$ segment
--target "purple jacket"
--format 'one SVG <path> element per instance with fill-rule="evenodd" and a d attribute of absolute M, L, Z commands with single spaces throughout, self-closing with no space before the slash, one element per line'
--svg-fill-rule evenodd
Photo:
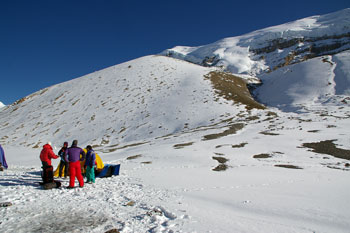
<path fill-rule="evenodd" d="M 81 161 L 85 160 L 85 152 L 80 147 L 76 147 L 72 146 L 73 147 L 68 148 L 65 153 L 65 157 L 66 161 L 72 162 Z M 82 155 L 82 157 L 80 160 L 80 155 Z"/>

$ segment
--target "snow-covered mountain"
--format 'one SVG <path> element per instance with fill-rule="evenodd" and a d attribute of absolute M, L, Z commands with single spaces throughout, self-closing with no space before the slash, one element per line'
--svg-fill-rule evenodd
<path fill-rule="evenodd" d="M 5 106 L 1 101 L 0 104 L 0 108 L 4 107 Z"/>
<path fill-rule="evenodd" d="M 330 96 L 350 93 L 349 65 L 350 33 L 350 8 L 332 14 L 310 17 L 293 22 L 256 31 L 242 36 L 224 39 L 212 44 L 193 48 L 187 47 L 178 47 L 164 51 L 162 56 L 151 56 L 138 59 L 118 65 L 63 83 L 46 88 L 22 99 L 2 109 L 0 113 L 0 143 L 37 147 L 46 141 L 70 140 L 79 137 L 83 143 L 87 143 L 111 150 L 130 144 L 147 142 L 150 138 L 155 138 L 217 124 L 236 115 L 243 108 L 250 108 L 249 103 L 242 107 L 241 89 L 233 90 L 240 85 L 230 81 L 232 77 L 224 78 L 222 71 L 233 73 L 249 84 L 258 83 L 258 77 L 263 81 L 263 85 L 254 91 L 254 95 L 265 105 L 281 107 L 285 110 L 293 110 L 300 108 L 300 104 L 315 101 L 326 101 Z M 184 59 L 192 63 L 173 59 L 168 56 Z M 245 89 L 244 95 L 249 99 L 249 94 Z M 221 74 L 219 78 L 212 73 Z M 227 89 L 227 84 L 233 84 Z"/>
<path fill-rule="evenodd" d="M 208 45 L 196 47 L 177 46 L 177 47 L 163 51 L 161 54 L 182 59 L 206 66 L 217 66 L 234 73 L 239 73 L 257 76 L 263 73 L 272 71 L 284 66 L 300 62 L 315 57 L 335 54 L 350 49 L 350 8 L 333 13 L 320 16 L 314 16 L 277 26 L 271 27 L 256 31 L 240 36 L 223 39 Z"/>
<path fill-rule="evenodd" d="M 309 17 L 285 24 L 267 28 L 240 36 L 220 40 L 211 44 L 197 47 L 190 47 L 178 46 L 174 48 L 165 50 L 160 54 L 181 59 L 208 67 L 219 67 L 223 70 L 234 73 L 254 76 L 260 78 L 263 84 L 255 93 L 259 100 L 269 106 L 277 106 L 286 110 L 296 110 L 300 104 L 316 101 L 326 101 L 331 95 L 348 95 L 350 91 L 350 79 L 349 75 L 350 59 L 350 8 L 329 14 Z"/>
<path fill-rule="evenodd" d="M 67 82 L 48 87 L 0 109 L 0 142 L 5 149 L 9 168 L 0 178 L 0 202 L 11 201 L 13 206 L 0 209 L 0 232 L 103 232 L 114 229 L 124 233 L 129 232 L 348 232 L 350 228 L 350 208 L 348 183 L 350 178 L 350 153 L 348 131 L 350 124 L 350 90 L 349 9 L 326 15 L 310 17 L 293 22 L 256 31 L 242 36 L 224 39 L 209 45 L 197 47 L 178 47 L 164 51 L 161 55 L 147 56 L 102 70 Z M 70 142 L 78 138 L 80 146 L 92 145 L 105 163 L 121 163 L 121 176 L 97 180 L 96 184 L 73 190 L 59 189 L 44 192 L 34 183 L 40 180 L 39 154 L 42 145 L 50 140 L 57 149 L 64 141 Z M 68 180 L 62 180 L 63 186 L 68 186 Z"/>
<path fill-rule="evenodd" d="M 70 141 L 78 137 L 83 144 L 90 144 L 111 151 L 129 144 L 143 143 L 156 138 L 220 124 L 246 108 L 264 108 L 251 98 L 244 82 L 240 78 L 219 72 L 216 68 L 208 68 L 182 61 L 162 56 L 148 56 L 105 69 L 80 78 L 46 88 L 26 97 L 3 109 L 0 113 L 0 143 L 5 144 L 21 145 L 28 147 L 37 147 L 48 141 L 60 142 L 64 140 Z M 233 79 L 227 82 L 226 90 L 221 90 L 220 83 L 224 83 L 225 78 Z M 234 87 L 239 94 L 235 98 Z"/>

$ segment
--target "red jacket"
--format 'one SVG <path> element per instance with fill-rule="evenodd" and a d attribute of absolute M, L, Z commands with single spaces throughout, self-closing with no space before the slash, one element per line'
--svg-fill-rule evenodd
<path fill-rule="evenodd" d="M 52 145 L 46 144 L 43 147 L 43 148 L 40 154 L 40 158 L 42 162 L 47 162 L 51 167 L 51 159 L 55 159 L 59 158 L 53 151 L 52 147 L 50 146 Z"/>

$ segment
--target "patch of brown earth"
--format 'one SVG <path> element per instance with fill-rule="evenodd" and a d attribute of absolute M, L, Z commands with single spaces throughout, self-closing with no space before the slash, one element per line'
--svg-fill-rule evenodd
<path fill-rule="evenodd" d="M 277 164 L 273 166 L 278 167 L 293 169 L 303 169 L 303 168 L 293 165 L 286 164 L 288 165 L 282 164 Z"/>
<path fill-rule="evenodd" d="M 219 163 L 223 163 L 222 164 L 227 162 L 229 160 L 223 157 L 212 157 L 213 159 L 218 161 Z"/>
<path fill-rule="evenodd" d="M 262 131 L 264 132 L 260 132 L 260 134 L 271 136 L 278 136 L 279 134 L 266 131 Z"/>
<path fill-rule="evenodd" d="M 127 160 L 131 160 L 139 158 L 143 155 L 140 154 L 136 155 L 127 157 Z"/>
<path fill-rule="evenodd" d="M 249 143 L 243 142 L 245 143 L 241 143 L 236 145 L 232 145 L 232 148 L 242 148 Z"/>
<path fill-rule="evenodd" d="M 266 153 L 261 153 L 263 154 L 258 154 L 253 156 L 253 158 L 259 159 L 263 159 L 273 157 L 271 155 Z"/>
<path fill-rule="evenodd" d="M 337 148 L 335 144 L 333 142 L 337 140 L 325 140 L 327 141 L 323 141 L 312 143 L 305 143 L 301 145 L 304 147 L 311 148 L 313 152 L 323 154 L 327 154 L 338 158 L 350 160 L 350 150 L 340 149 L 342 148 Z"/>
<path fill-rule="evenodd" d="M 224 170 L 228 169 L 228 167 L 225 163 L 229 160 L 223 157 L 217 157 L 213 156 L 215 157 L 211 157 L 215 160 L 219 162 L 219 165 L 211 170 L 216 171 L 226 171 Z"/>
<path fill-rule="evenodd" d="M 245 124 L 241 123 L 236 123 L 238 124 L 234 124 L 230 126 L 229 125 L 229 129 L 224 131 L 225 132 L 214 134 L 205 135 L 203 141 L 208 140 L 218 139 L 219 138 L 230 135 L 235 134 L 240 130 L 244 128 Z"/>
<path fill-rule="evenodd" d="M 189 146 L 193 145 L 194 142 L 188 142 L 190 143 L 177 144 L 173 146 L 175 150 L 176 149 L 181 149 L 187 146 Z"/>
<path fill-rule="evenodd" d="M 216 171 L 224 171 L 228 169 L 228 166 L 225 164 L 219 164 L 218 166 L 211 170 Z"/>
<path fill-rule="evenodd" d="M 246 105 L 246 109 L 250 110 L 255 108 L 258 109 L 265 109 L 265 106 L 255 101 L 251 95 L 247 86 L 247 84 L 243 79 L 228 73 L 214 71 L 206 75 L 205 78 L 211 81 L 216 94 L 221 97 L 232 101 Z"/>

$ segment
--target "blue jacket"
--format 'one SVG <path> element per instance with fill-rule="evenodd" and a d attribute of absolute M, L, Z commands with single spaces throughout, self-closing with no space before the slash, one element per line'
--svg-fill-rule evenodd
<path fill-rule="evenodd" d="M 94 167 L 95 166 L 96 156 L 94 150 L 89 150 L 88 152 L 87 150 L 85 165 L 90 167 Z"/>

